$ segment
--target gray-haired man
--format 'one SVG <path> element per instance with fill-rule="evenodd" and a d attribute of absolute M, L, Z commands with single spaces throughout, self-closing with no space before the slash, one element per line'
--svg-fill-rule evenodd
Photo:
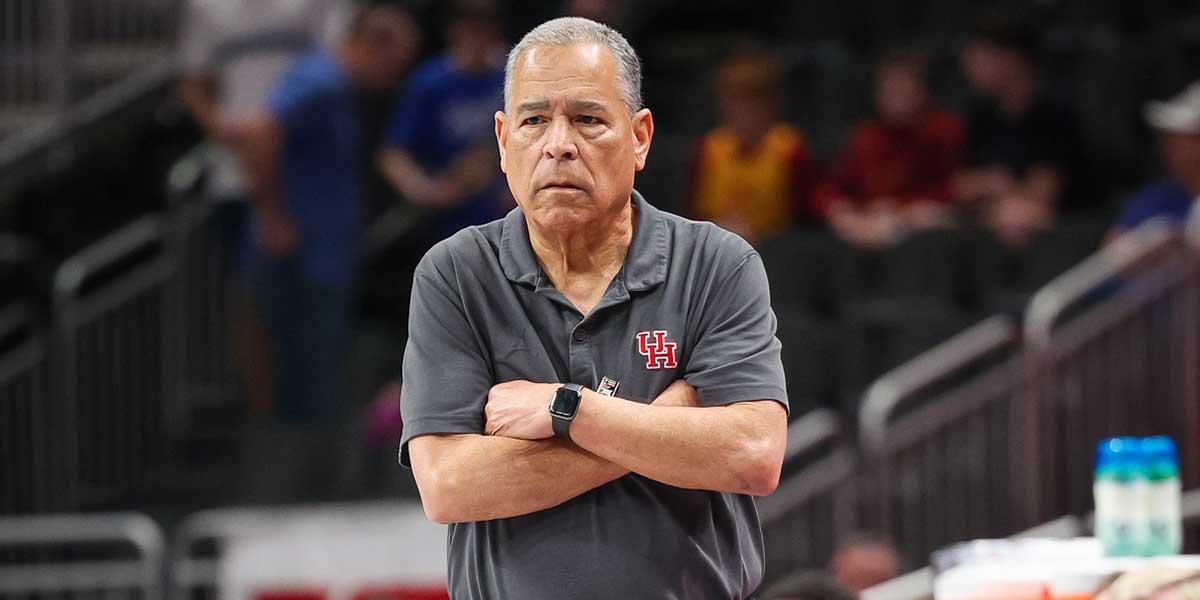
<path fill-rule="evenodd" d="M 505 109 L 495 115 L 501 165 L 519 207 L 500 221 L 464 230 L 431 250 L 416 271 L 404 372 L 401 462 L 412 466 L 426 511 L 432 519 L 449 524 L 449 586 L 453 598 L 746 598 L 760 585 L 763 567 L 762 536 L 751 495 L 768 494 L 777 484 L 786 439 L 787 399 L 766 278 L 760 259 L 745 241 L 710 224 L 692 222 L 656 210 L 633 190 L 634 174 L 644 166 L 654 129 L 650 111 L 641 107 L 639 59 L 619 33 L 589 20 L 568 17 L 548 22 L 528 33 L 509 55 Z"/>

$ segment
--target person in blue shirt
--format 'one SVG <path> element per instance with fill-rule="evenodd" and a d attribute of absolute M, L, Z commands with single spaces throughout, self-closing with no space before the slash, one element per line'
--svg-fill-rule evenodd
<path fill-rule="evenodd" d="M 297 61 L 269 95 L 265 112 L 243 124 L 239 145 L 251 183 L 252 221 L 250 234 L 256 304 L 268 331 L 275 368 L 275 414 L 285 422 L 318 423 L 336 415 L 343 356 L 348 341 L 361 226 L 358 161 L 360 146 L 356 92 L 390 89 L 415 55 L 418 31 L 409 14 L 393 7 L 376 6 L 359 11 L 336 50 L 313 52 Z"/>
<path fill-rule="evenodd" d="M 380 170 L 400 194 L 410 203 L 434 210 L 432 233 L 436 241 L 462 228 L 500 218 L 513 204 L 498 170 L 498 157 L 494 142 L 493 115 L 503 105 L 504 59 L 506 50 L 501 31 L 501 20 L 493 3 L 483 0 L 460 1 L 453 6 L 447 32 L 447 50 L 420 66 L 410 78 L 404 93 L 398 100 L 378 161 Z"/>
<path fill-rule="evenodd" d="M 1158 133 L 1160 148 L 1166 172 L 1166 177 L 1142 187 L 1125 201 L 1113 229 L 1112 237 L 1128 231 L 1153 218 L 1162 217 L 1181 227 L 1191 214 L 1193 205 L 1200 192 L 1200 82 L 1196 82 L 1171 101 L 1148 103 L 1145 112 L 1147 121 Z"/>

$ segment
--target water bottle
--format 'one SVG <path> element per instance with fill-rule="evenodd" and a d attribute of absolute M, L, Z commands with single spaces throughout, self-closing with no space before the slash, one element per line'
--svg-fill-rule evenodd
<path fill-rule="evenodd" d="M 1100 442 L 1097 449 L 1094 478 L 1095 532 L 1108 556 L 1137 556 L 1142 554 L 1146 546 L 1147 528 L 1145 493 L 1146 482 L 1142 462 L 1142 449 L 1140 439 L 1127 437 L 1107 438 Z"/>
<path fill-rule="evenodd" d="M 1148 556 L 1174 555 L 1180 552 L 1182 544 L 1181 489 L 1178 458 L 1174 441 L 1168 436 L 1157 436 L 1142 439 L 1141 450 L 1145 479 L 1145 517 L 1147 521 L 1147 529 L 1143 555 Z"/>

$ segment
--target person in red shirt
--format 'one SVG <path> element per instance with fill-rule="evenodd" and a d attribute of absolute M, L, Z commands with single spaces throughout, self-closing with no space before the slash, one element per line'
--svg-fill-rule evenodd
<path fill-rule="evenodd" d="M 889 245 L 906 231 L 950 225 L 954 200 L 952 182 L 960 160 L 964 139 L 963 126 L 956 116 L 933 106 L 930 101 L 923 56 L 912 52 L 892 54 L 880 62 L 875 73 L 875 117 L 856 127 L 844 152 L 834 163 L 816 198 L 816 208 L 843 239 L 857 246 L 876 247 Z"/>
<path fill-rule="evenodd" d="M 717 69 L 716 86 L 720 124 L 699 140 L 692 166 L 692 181 L 688 201 L 691 215 L 699 219 L 712 221 L 752 242 L 784 232 L 793 225 L 809 218 L 810 197 L 815 179 L 813 160 L 801 131 L 779 119 L 780 68 L 770 55 L 755 51 L 742 51 L 726 59 Z"/>

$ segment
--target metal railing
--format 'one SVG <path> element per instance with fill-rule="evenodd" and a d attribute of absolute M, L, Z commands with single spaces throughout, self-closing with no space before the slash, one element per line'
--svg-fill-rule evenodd
<path fill-rule="evenodd" d="M 17 461 L 8 461 L 0 471 L 0 513 L 12 514 L 47 511 L 70 503 L 71 487 L 63 477 L 63 461 L 53 434 L 60 422 L 51 395 L 46 343 L 34 320 L 32 311 L 24 305 L 14 305 L 0 312 L 0 348 L 3 352 L 0 362 L 0 457 L 22 457 Z"/>
<path fill-rule="evenodd" d="M 117 599 L 158 600 L 162 597 L 164 547 L 162 531 L 153 521 L 142 515 L 130 513 L 0 518 L 0 598 L 37 598 L 50 597 L 67 599 L 100 597 Z"/>
<path fill-rule="evenodd" d="M 1200 485 L 1200 374 L 1200 224 L 1195 228 L 1190 249 L 1176 229 L 1151 221 L 1052 281 L 1034 296 L 1022 327 L 1003 317 L 991 318 L 882 377 L 869 388 L 860 411 L 859 431 L 863 460 L 858 486 L 865 524 L 899 541 L 910 564 L 921 564 L 930 551 L 949 543 L 979 537 L 999 537 L 1062 514 L 1083 514 L 1091 505 L 1091 461 L 1096 442 L 1109 435 L 1169 434 L 1180 442 L 1186 486 Z"/>
<path fill-rule="evenodd" d="M 181 0 L 0 0 L 0 135 L 36 124 L 51 122 L 74 102 L 126 77 L 140 69 L 169 60 L 178 26 Z"/>
<path fill-rule="evenodd" d="M 1010 434 L 1017 429 L 1022 388 L 1020 361 L 1012 357 L 1018 340 L 1016 323 L 999 315 L 982 322 L 882 377 L 868 389 L 860 415 L 860 439 L 864 461 L 860 486 L 870 526 L 900 541 L 908 564 L 921 564 L 930 552 L 950 542 L 977 537 L 999 537 L 1038 522 L 1023 505 L 1023 456 Z"/>
<path fill-rule="evenodd" d="M 840 420 L 832 411 L 821 409 L 808 414 L 789 425 L 787 451 L 780 485 L 774 493 L 757 501 L 766 550 L 766 572 L 768 578 L 801 568 L 824 568 L 839 540 L 854 530 L 857 520 L 855 510 L 853 476 L 856 464 L 855 452 L 847 442 Z"/>
<path fill-rule="evenodd" d="M 181 318 L 179 334 L 181 369 L 179 418 L 186 420 L 205 408 L 227 405 L 236 398 L 238 382 L 231 354 L 229 302 L 229 270 L 213 228 L 213 204 L 204 196 L 203 181 L 211 155 L 211 147 L 202 143 L 176 162 L 168 174 L 167 191 L 172 215 L 170 237 L 174 255 L 179 261 L 180 277 L 174 298 Z"/>
<path fill-rule="evenodd" d="M 1168 434 L 1181 443 L 1185 484 L 1196 485 L 1200 453 L 1200 399 L 1197 388 L 1200 315 L 1200 261 L 1175 229 L 1162 222 L 1150 222 L 1125 236 L 1045 286 L 1033 298 L 1025 324 L 1030 381 L 1024 438 L 1030 479 L 1036 483 L 1028 495 L 1040 514 L 1080 514 L 1092 506 L 1091 459 L 1097 442 L 1107 436 Z"/>
<path fill-rule="evenodd" d="M 167 431 L 178 405 L 175 387 L 179 379 L 175 322 L 179 319 L 171 300 L 169 287 L 177 267 L 165 238 L 165 224 L 157 217 L 146 217 L 128 225 L 65 261 L 56 273 L 54 284 L 54 322 L 55 378 L 64 413 L 62 444 L 67 454 L 72 476 L 78 483 L 80 502 L 107 500 L 145 480 L 149 470 L 165 458 Z"/>

